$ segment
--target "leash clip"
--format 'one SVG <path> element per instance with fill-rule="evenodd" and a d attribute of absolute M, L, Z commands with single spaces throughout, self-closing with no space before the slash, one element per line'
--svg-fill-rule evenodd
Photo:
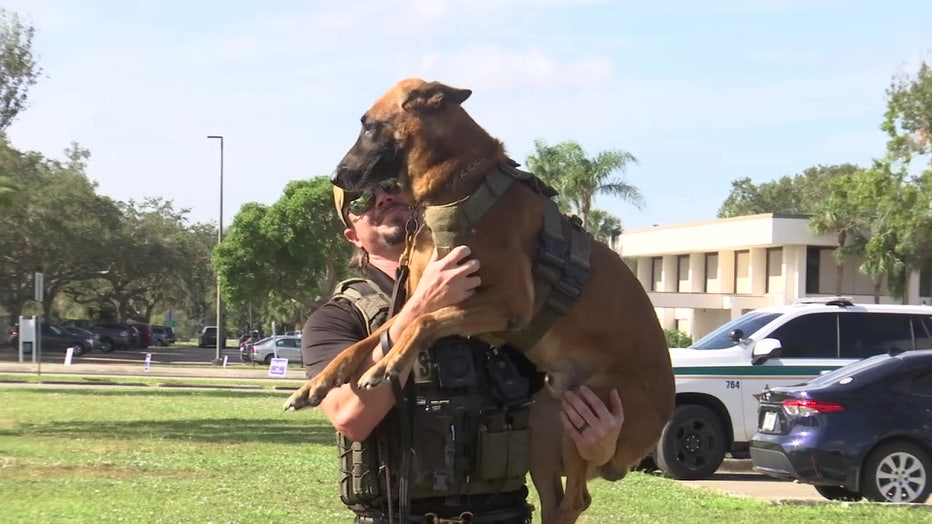
<path fill-rule="evenodd" d="M 420 209 L 416 206 L 412 206 L 410 215 L 405 224 L 405 230 L 406 234 L 405 241 L 405 248 L 399 260 L 399 266 L 406 267 L 409 262 L 411 254 L 413 250 L 415 237 L 421 226 L 419 219 L 419 213 Z"/>

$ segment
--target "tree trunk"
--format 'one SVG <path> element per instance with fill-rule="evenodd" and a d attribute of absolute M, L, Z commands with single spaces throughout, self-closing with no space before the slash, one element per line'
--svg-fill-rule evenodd
<path fill-rule="evenodd" d="M 836 295 L 842 295 L 844 259 L 838 261 L 836 255 L 837 268 L 836 277 Z M 837 236 L 838 246 L 837 251 L 841 254 L 841 250 L 845 247 L 847 234 L 844 230 L 839 231 Z"/>
<path fill-rule="evenodd" d="M 844 263 L 837 263 L 836 267 L 836 271 L 835 294 L 841 296 L 842 294 L 843 278 L 843 271 Z"/>

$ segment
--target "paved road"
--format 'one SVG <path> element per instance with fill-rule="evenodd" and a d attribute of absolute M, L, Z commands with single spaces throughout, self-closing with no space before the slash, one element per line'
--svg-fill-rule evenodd
<path fill-rule="evenodd" d="M 116 351 L 111 353 L 92 353 L 74 359 L 72 366 L 63 365 L 64 356 L 60 353 L 45 354 L 40 366 L 32 362 L 28 355 L 25 363 L 18 363 L 18 355 L 9 347 L 0 349 L 0 374 L 19 373 L 31 374 L 40 373 L 52 377 L 76 375 L 196 377 L 236 380 L 247 379 L 251 380 L 264 379 L 281 381 L 283 377 L 270 377 L 266 366 L 240 362 L 238 349 L 230 348 L 223 350 L 221 356 L 227 356 L 227 366 L 213 365 L 217 350 L 185 347 L 150 348 L 143 350 Z M 764 476 L 750 470 L 750 460 L 728 460 L 712 479 L 697 481 L 681 481 L 685 486 L 708 488 L 733 495 L 769 501 L 785 500 L 802 501 L 825 501 L 813 487 Z M 289 381 L 304 380 L 303 368 L 296 365 L 289 365 L 285 379 Z M 149 369 L 145 371 L 146 355 L 151 355 Z"/>

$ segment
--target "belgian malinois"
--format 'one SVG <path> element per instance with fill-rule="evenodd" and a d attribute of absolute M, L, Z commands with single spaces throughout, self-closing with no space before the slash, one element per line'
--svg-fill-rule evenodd
<path fill-rule="evenodd" d="M 674 407 L 674 380 L 665 340 L 653 307 L 640 283 L 617 253 L 599 242 L 591 242 L 590 272 L 579 297 L 530 348 L 522 348 L 526 356 L 547 374 L 547 386 L 536 395 L 531 414 L 531 477 L 540 496 L 542 521 L 547 524 L 573 523 L 590 504 L 586 480 L 597 475 L 616 481 L 653 448 Z M 475 336 L 495 346 L 508 342 L 508 333 L 522 329 L 545 306 L 532 272 L 538 251 L 546 198 L 524 184 L 511 184 L 474 226 L 466 242 L 481 263 L 481 285 L 474 296 L 461 303 L 418 318 L 403 333 L 386 356 L 358 378 L 353 375 L 379 341 L 379 331 L 342 352 L 325 370 L 294 393 L 285 404 L 286 410 L 318 405 L 329 390 L 356 378 L 360 387 L 373 388 L 400 372 L 438 339 L 453 335 Z M 497 166 L 510 162 L 502 143 L 488 134 L 461 107 L 472 91 L 417 79 L 406 79 L 393 86 L 363 115 L 360 136 L 337 167 L 332 183 L 350 191 L 395 175 L 418 206 L 440 206 L 470 197 Z M 588 463 L 580 456 L 572 439 L 564 435 L 559 416 L 562 393 L 585 384 L 607 403 L 610 390 L 617 387 L 623 401 L 625 420 L 612 458 L 603 464 Z M 416 237 L 410 260 L 409 289 L 413 290 L 436 245 L 431 230 L 423 227 Z M 566 220 L 562 226 L 567 235 L 572 227 Z M 565 491 L 560 476 L 566 476 Z"/>

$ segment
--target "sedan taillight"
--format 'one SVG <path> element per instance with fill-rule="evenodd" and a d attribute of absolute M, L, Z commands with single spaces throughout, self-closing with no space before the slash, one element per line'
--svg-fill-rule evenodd
<path fill-rule="evenodd" d="M 783 402 L 782 405 L 786 413 L 792 416 L 796 416 L 803 417 L 823 413 L 827 413 L 843 411 L 844 407 L 838 403 L 813 400 L 799 399 L 791 399 Z"/>

